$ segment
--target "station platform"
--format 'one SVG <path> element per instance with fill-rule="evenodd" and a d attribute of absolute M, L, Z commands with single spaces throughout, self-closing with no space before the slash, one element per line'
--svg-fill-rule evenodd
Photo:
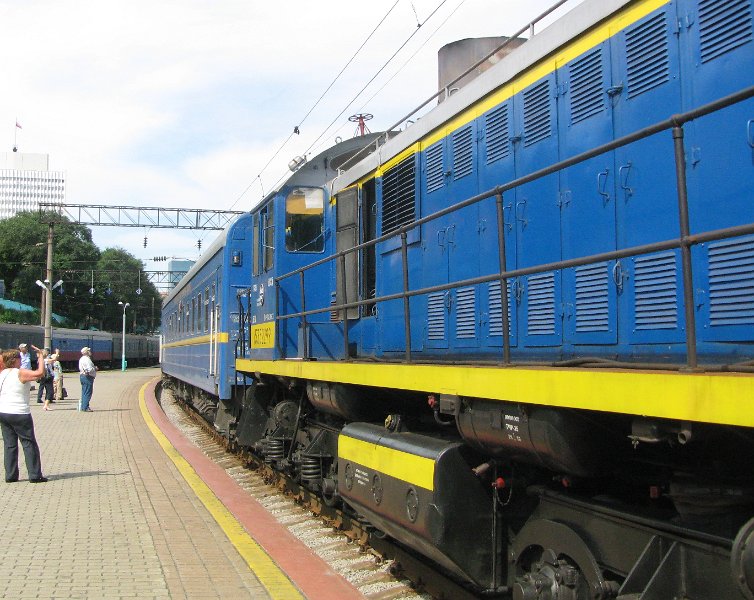
<path fill-rule="evenodd" d="M 29 484 L 22 451 L 19 464 L 20 482 L 0 483 L 2 514 L 0 533 L 4 549 L 0 564 L 0 598 L 36 598 L 202 598 L 304 599 L 309 600 L 363 598 L 359 592 L 273 519 L 218 466 L 211 462 L 166 419 L 153 395 L 159 376 L 158 368 L 100 372 L 95 382 L 91 414 L 76 411 L 81 390 L 77 374 L 67 374 L 64 384 L 70 396 L 45 412 L 32 391 L 32 413 L 47 483 Z"/>

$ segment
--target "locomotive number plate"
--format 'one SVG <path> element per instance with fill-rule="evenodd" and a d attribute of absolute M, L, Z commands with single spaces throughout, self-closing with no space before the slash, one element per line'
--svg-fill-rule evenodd
<path fill-rule="evenodd" d="M 275 328 L 275 323 L 273 322 L 251 326 L 251 348 L 274 348 Z"/>

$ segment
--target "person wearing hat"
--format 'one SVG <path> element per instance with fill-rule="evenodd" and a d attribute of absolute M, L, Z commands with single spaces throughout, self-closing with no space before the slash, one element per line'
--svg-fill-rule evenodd
<path fill-rule="evenodd" d="M 28 347 L 26 343 L 22 343 L 17 347 L 20 353 L 21 363 L 21 367 L 19 368 L 30 370 L 31 368 L 31 357 L 28 351 Z"/>
<path fill-rule="evenodd" d="M 82 389 L 79 410 L 83 412 L 93 412 L 89 405 L 93 391 L 93 385 L 96 374 L 96 368 L 91 358 L 91 350 L 88 346 L 81 349 L 82 356 L 79 361 L 80 380 Z"/>

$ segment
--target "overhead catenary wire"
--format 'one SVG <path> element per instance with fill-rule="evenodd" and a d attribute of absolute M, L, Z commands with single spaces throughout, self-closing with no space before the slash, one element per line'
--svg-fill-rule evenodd
<path fill-rule="evenodd" d="M 446 4 L 447 0 L 442 0 L 430 14 L 425 21 L 418 26 L 380 68 L 346 105 L 336 117 L 331 122 L 319 136 L 310 145 L 304 153 L 308 153 L 315 144 L 326 135 L 330 129 L 342 116 L 368 87 L 376 79 L 418 32 L 421 28 L 426 23 Z"/>
<path fill-rule="evenodd" d="M 395 79 L 427 44 L 447 23 L 467 0 L 461 0 L 456 6 L 447 16 L 417 48 L 391 76 L 357 109 L 357 112 L 363 112 L 366 108 L 385 88 L 391 82 Z M 346 127 L 345 123 L 333 132 L 337 134 Z M 314 150 L 316 152 L 325 142 L 323 139 Z"/>
<path fill-rule="evenodd" d="M 264 195 L 264 189 L 262 185 L 261 176 L 264 172 L 280 153 L 294 135 L 298 135 L 303 124 L 325 97 L 373 36 L 383 24 L 401 0 L 395 0 L 395 1 L 371 32 L 353 54 L 320 96 L 306 113 L 299 121 L 292 131 L 259 172 L 255 180 L 259 180 L 262 187 L 262 198 Z M 230 208 L 232 209 L 244 196 L 255 182 L 253 180 L 233 203 Z"/>
<path fill-rule="evenodd" d="M 332 127 L 353 104 L 369 86 L 376 79 L 418 32 L 424 24 L 425 24 L 446 4 L 447 0 L 442 0 L 434 9 L 423 23 L 419 23 L 419 25 L 404 41 L 398 48 L 345 106 L 323 131 L 309 146 L 304 152 L 304 155 L 308 154 L 311 150 L 327 133 Z M 273 187 L 279 186 L 288 174 L 282 174 Z"/>

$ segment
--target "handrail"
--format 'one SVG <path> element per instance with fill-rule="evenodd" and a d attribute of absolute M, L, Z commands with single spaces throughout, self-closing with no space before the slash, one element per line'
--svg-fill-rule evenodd
<path fill-rule="evenodd" d="M 277 314 L 275 320 L 280 321 L 296 318 L 308 316 L 328 312 L 338 312 L 343 315 L 346 358 L 348 358 L 347 309 L 404 298 L 404 324 L 407 334 L 405 360 L 409 363 L 411 359 L 408 302 L 410 297 L 499 280 L 501 284 L 501 300 L 507 301 L 507 280 L 518 277 L 673 249 L 681 249 L 684 290 L 684 305 L 686 324 L 687 367 L 697 369 L 696 346 L 690 248 L 698 244 L 754 233 L 754 223 L 746 224 L 694 234 L 690 234 L 686 185 L 683 125 L 693 120 L 750 98 L 754 97 L 754 85 L 687 112 L 675 115 L 660 122 L 504 184 L 428 215 L 389 233 L 335 254 L 275 278 L 276 289 L 284 279 L 300 274 L 301 293 L 304 298 L 303 272 L 337 259 L 344 270 L 346 255 L 399 236 L 402 240 L 403 272 L 403 291 L 397 293 L 346 303 L 346 277 L 342 274 L 342 303 L 283 315 Z M 672 130 L 675 156 L 680 229 L 679 237 L 643 245 L 523 268 L 505 271 L 504 223 L 502 217 L 502 199 L 505 192 L 517 187 L 636 141 L 667 130 Z M 500 272 L 488 275 L 408 291 L 408 266 L 405 240 L 408 232 L 424 224 L 494 196 L 498 207 L 497 229 Z M 507 309 L 504 313 L 504 363 L 509 364 L 509 348 L 507 320 Z"/>

